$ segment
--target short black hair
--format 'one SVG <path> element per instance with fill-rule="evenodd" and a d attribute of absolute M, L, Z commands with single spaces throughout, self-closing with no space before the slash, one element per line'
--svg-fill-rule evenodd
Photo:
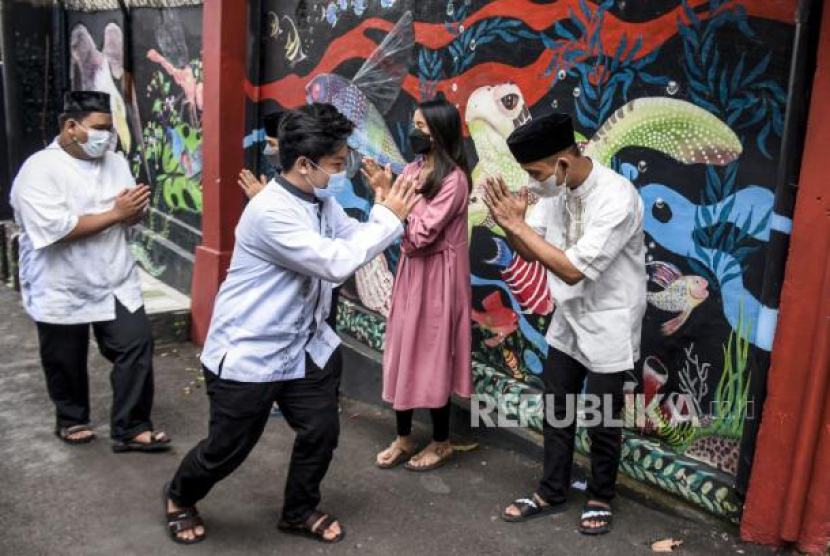
<path fill-rule="evenodd" d="M 321 158 L 335 153 L 345 145 L 354 128 L 354 124 L 330 104 L 316 103 L 286 111 L 280 121 L 278 133 L 280 164 L 285 171 L 290 171 L 299 157 L 306 157 L 316 164 Z"/>
<path fill-rule="evenodd" d="M 66 112 L 59 114 L 58 119 L 59 127 L 62 131 L 67 121 L 71 119 L 81 122 L 83 120 L 93 112 L 86 111 L 88 112 Z"/>

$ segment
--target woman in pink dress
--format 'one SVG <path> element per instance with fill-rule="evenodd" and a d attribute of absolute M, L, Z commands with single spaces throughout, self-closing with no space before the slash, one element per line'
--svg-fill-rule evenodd
<path fill-rule="evenodd" d="M 378 454 L 376 460 L 378 467 L 388 469 L 406 461 L 406 468 L 416 471 L 432 470 L 442 465 L 454 454 L 449 440 L 450 396 L 470 397 L 472 391 L 470 310 L 471 297 L 467 210 L 471 180 L 462 137 L 461 119 L 458 110 L 443 98 L 420 104 L 413 117 L 413 128 L 409 136 L 411 149 L 420 157 L 405 167 L 403 175 L 417 180 L 422 199 L 408 217 L 392 297 L 391 309 L 386 328 L 386 343 L 383 361 L 383 399 L 392 404 L 397 416 L 397 437 L 388 448 Z M 417 445 L 411 436 L 413 412 L 417 408 L 430 408 L 433 425 L 433 441 L 416 456 Z M 373 160 L 366 160 L 364 173 L 375 191 L 381 194 L 391 186 L 391 169 L 380 169 Z"/>

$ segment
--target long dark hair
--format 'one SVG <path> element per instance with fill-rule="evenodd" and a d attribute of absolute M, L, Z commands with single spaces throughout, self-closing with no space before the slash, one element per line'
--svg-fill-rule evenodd
<path fill-rule="evenodd" d="M 418 107 L 427 125 L 433 141 L 433 169 L 422 188 L 421 193 L 425 198 L 430 199 L 434 198 L 446 178 L 457 168 L 464 172 L 468 182 L 468 191 L 472 190 L 472 183 L 468 160 L 463 141 L 461 117 L 455 106 L 442 98 L 437 98 L 421 103 Z"/>

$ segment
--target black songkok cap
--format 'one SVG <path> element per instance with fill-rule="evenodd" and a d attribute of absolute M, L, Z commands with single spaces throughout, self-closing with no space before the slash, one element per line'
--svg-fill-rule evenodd
<path fill-rule="evenodd" d="M 266 115 L 263 118 L 264 127 L 266 136 L 274 138 L 278 137 L 278 127 L 281 119 L 284 113 L 283 109 L 277 109 L 277 110 Z"/>
<path fill-rule="evenodd" d="M 569 115 L 561 113 L 548 113 L 535 118 L 515 129 L 507 139 L 508 146 L 515 159 L 520 163 L 529 163 L 538 161 L 565 150 L 574 145 L 575 141 L 572 121 Z"/>
<path fill-rule="evenodd" d="M 65 113 L 98 112 L 111 114 L 110 103 L 110 95 L 106 93 L 95 91 L 70 91 L 65 93 L 63 111 Z"/>

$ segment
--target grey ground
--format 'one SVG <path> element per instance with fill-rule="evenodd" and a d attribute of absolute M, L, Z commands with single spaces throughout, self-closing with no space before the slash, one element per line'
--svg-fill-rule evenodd
<path fill-rule="evenodd" d="M 586 538 L 576 530 L 583 493 L 574 492 L 568 513 L 523 524 L 505 524 L 497 517 L 501 507 L 515 497 L 532 491 L 541 468 L 535 454 L 485 443 L 477 450 L 460 455 L 450 466 L 429 474 L 415 474 L 406 470 L 378 471 L 372 464 L 374 456 L 393 437 L 393 414 L 386 409 L 344 399 L 341 443 L 324 486 L 323 508 L 337 515 L 348 533 L 345 542 L 332 546 L 281 534 L 275 530 L 293 435 L 282 419 L 272 419 L 261 442 L 241 469 L 219 485 L 200 506 L 209 532 L 205 543 L 187 548 L 172 544 L 163 528 L 160 489 L 181 458 L 207 431 L 207 400 L 197 372 L 197 348 L 186 343 L 157 350 L 155 423 L 174 437 L 175 451 L 164 455 L 112 454 L 108 445 L 109 365 L 90 347 L 94 423 L 100 438 L 90 445 L 69 448 L 53 436 L 53 410 L 47 395 L 39 362 L 35 329 L 20 307 L 15 292 L 0 287 L 0 504 L 0 555 L 112 555 L 393 554 L 397 555 L 472 554 L 628 555 L 649 554 L 651 541 L 671 536 L 686 541 L 675 553 L 693 555 L 732 554 L 773 554 L 770 549 L 740 543 L 735 529 L 681 516 L 678 512 L 626 491 L 617 499 L 615 531 L 602 538 Z M 426 440 L 427 429 L 421 425 L 415 431 Z"/>

